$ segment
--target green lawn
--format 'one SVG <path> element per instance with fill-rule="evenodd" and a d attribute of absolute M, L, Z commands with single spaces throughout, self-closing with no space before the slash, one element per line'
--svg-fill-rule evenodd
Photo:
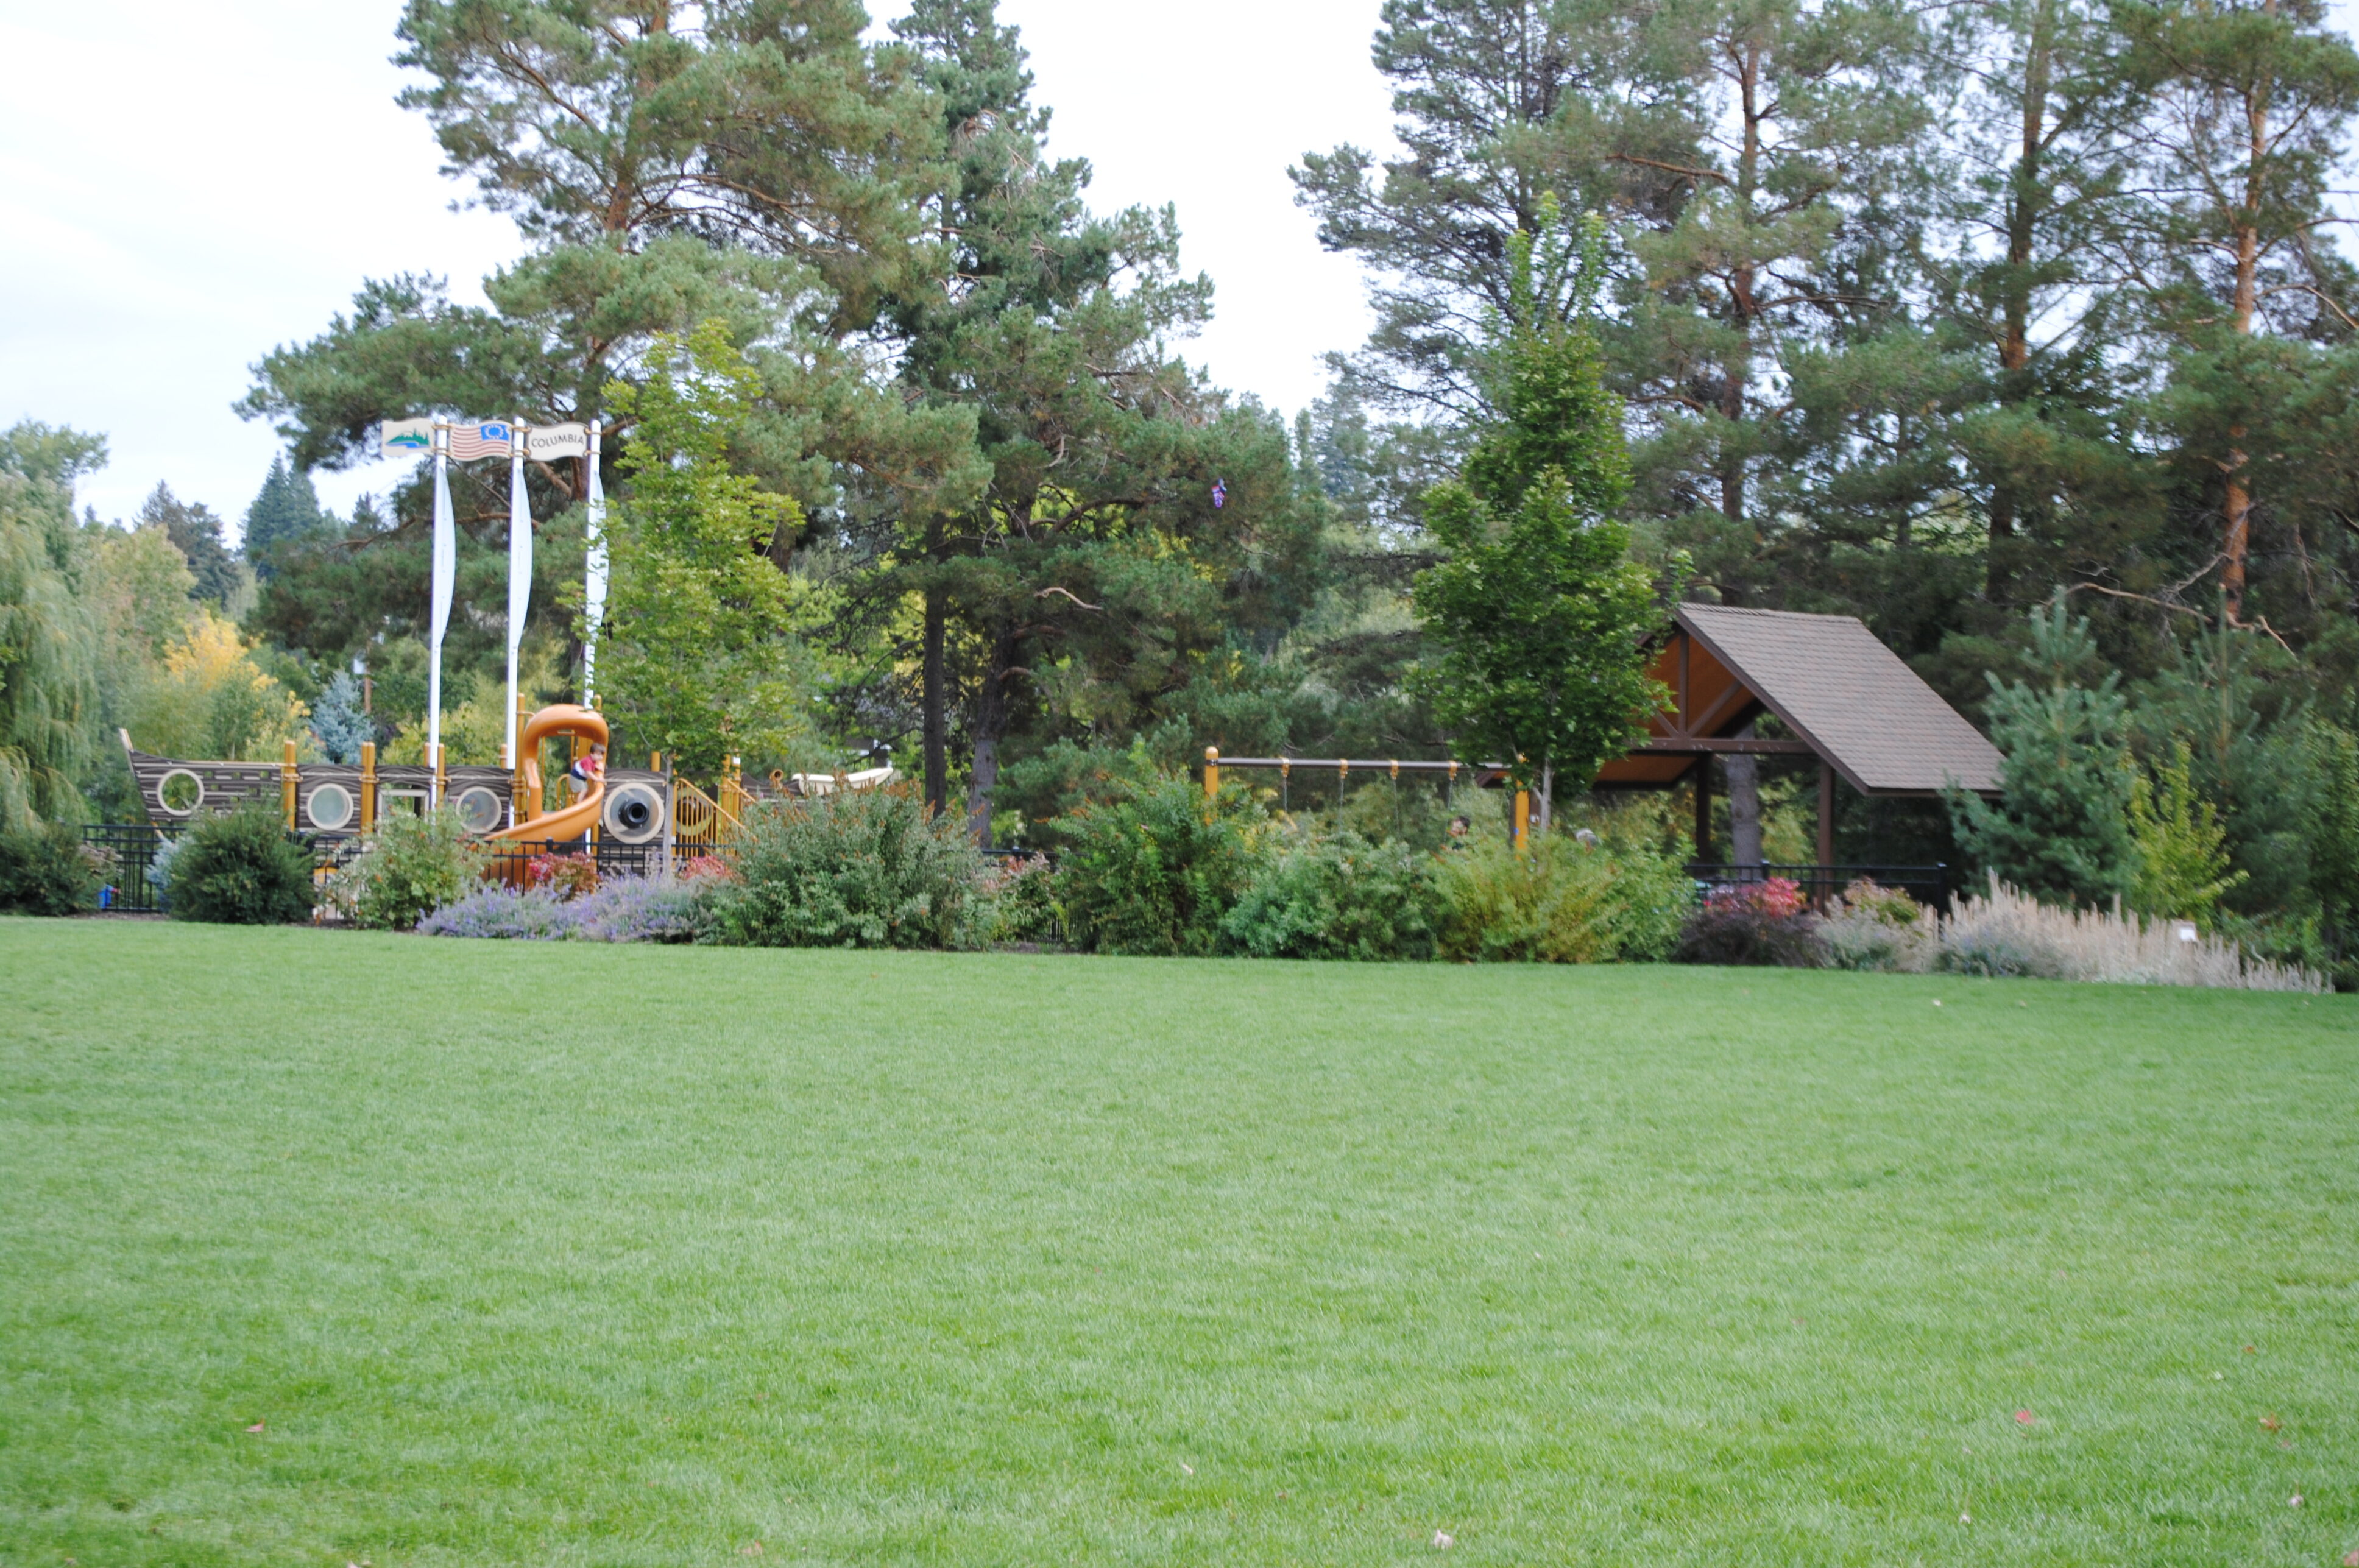
<path fill-rule="evenodd" d="M 0 1564 L 1372 1563 L 1433 1559 L 1492 1564 L 2339 1563 L 2359 1539 L 2359 1018 L 2350 999 L 1773 972 L 1409 967 L 590 948 L 122 923 L 0 920 Z"/>

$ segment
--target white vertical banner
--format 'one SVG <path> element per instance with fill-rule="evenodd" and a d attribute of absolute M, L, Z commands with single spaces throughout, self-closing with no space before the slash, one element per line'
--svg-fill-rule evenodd
<path fill-rule="evenodd" d="M 448 427 L 437 424 L 433 441 L 434 481 L 430 585 L 429 730 L 427 765 L 433 768 L 440 757 L 442 649 L 451 607 L 455 581 L 455 526 L 448 477 Z"/>
<path fill-rule="evenodd" d="M 604 529 L 605 507 L 600 468 L 602 421 L 592 420 L 588 430 L 586 497 L 587 517 L 587 545 L 585 575 L 583 672 L 583 704 L 595 706 L 595 660 L 598 640 L 603 626 L 608 583 L 609 562 Z"/>
<path fill-rule="evenodd" d="M 520 766 L 517 741 L 518 652 L 530 597 L 532 561 L 532 528 L 525 475 L 526 441 L 514 441 L 510 451 L 509 567 L 507 605 L 506 658 L 506 766 L 512 769 Z"/>

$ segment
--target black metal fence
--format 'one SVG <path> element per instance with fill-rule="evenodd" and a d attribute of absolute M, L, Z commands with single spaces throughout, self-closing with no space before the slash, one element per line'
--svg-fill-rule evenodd
<path fill-rule="evenodd" d="M 108 823 L 86 825 L 82 831 L 83 843 L 99 853 L 103 868 L 98 903 L 103 913 L 157 913 L 164 909 L 162 891 L 149 877 L 162 846 L 179 834 L 181 824 Z M 602 835 L 595 847 L 595 865 L 600 877 L 659 875 L 663 869 L 666 847 L 660 841 L 629 845 Z M 516 886 L 526 884 L 528 862 L 542 855 L 581 855 L 587 848 L 581 840 L 527 843 L 501 841 L 491 845 L 491 870 Z M 350 835 L 315 840 L 319 867 L 324 872 L 342 863 L 362 841 Z"/>
<path fill-rule="evenodd" d="M 665 867 L 666 846 L 660 840 L 632 845 L 602 834 L 592 849 L 580 839 L 562 841 L 494 841 L 491 844 L 491 872 L 495 877 L 517 886 L 527 885 L 529 863 L 543 856 L 577 857 L 592 855 L 599 877 L 660 875 Z"/>
<path fill-rule="evenodd" d="M 1748 865 L 1694 863 L 1686 869 L 1698 882 L 1712 886 L 1742 885 L 1782 877 L 1793 881 L 1813 906 L 1822 906 L 1855 881 L 1869 880 L 1882 887 L 1904 891 L 1919 903 L 1948 912 L 1951 890 L 1947 865 L 1908 866 L 1881 866 Z"/>
<path fill-rule="evenodd" d="M 153 913 L 162 909 L 159 892 L 148 877 L 160 846 L 177 833 L 145 823 L 88 824 L 82 829 L 83 844 L 99 853 L 103 866 L 99 907 L 103 910 L 130 913 Z"/>

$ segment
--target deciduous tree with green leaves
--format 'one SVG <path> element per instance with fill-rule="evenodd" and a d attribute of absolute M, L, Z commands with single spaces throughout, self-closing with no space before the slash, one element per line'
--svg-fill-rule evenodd
<path fill-rule="evenodd" d="M 80 819 L 83 806 L 76 788 L 91 757 L 99 701 L 95 626 L 83 593 L 72 513 L 72 481 L 105 463 L 103 439 L 24 419 L 0 435 L 0 833 Z"/>
<path fill-rule="evenodd" d="M 1646 715 L 1663 707 L 1668 692 L 1647 674 L 1647 640 L 1668 618 L 1652 573 L 1629 557 L 1630 534 L 1616 515 L 1630 485 L 1619 399 L 1604 387 L 1603 356 L 1582 313 L 1564 321 L 1527 308 L 1534 295 L 1565 289 L 1586 306 L 1602 273 L 1602 225 L 1593 221 L 1577 234 L 1558 220 L 1552 200 L 1543 203 L 1538 233 L 1511 238 L 1511 299 L 1525 309 L 1497 321 L 1484 367 L 1499 418 L 1483 427 L 1461 479 L 1437 487 L 1426 500 L 1427 523 L 1449 559 L 1417 577 L 1414 604 L 1431 653 L 1416 675 L 1462 759 L 1508 762 L 1519 785 L 1538 783 L 1544 831 L 1560 776 L 1585 789 L 1599 767 L 1644 735 Z"/>
<path fill-rule="evenodd" d="M 769 559 L 775 539 L 801 523 L 800 506 L 731 467 L 731 443 L 758 388 L 758 376 L 717 321 L 678 339 L 658 339 L 642 385 L 615 385 L 608 395 L 635 422 L 621 464 L 629 486 L 611 523 L 612 578 L 599 670 L 609 704 L 639 746 L 662 750 L 689 774 L 712 778 L 731 753 L 756 764 L 799 764 L 810 741 L 807 702 L 815 674 L 795 628 L 800 586 Z"/>

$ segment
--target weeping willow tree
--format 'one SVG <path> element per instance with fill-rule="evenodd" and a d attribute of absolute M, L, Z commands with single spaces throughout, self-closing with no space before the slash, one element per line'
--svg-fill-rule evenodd
<path fill-rule="evenodd" d="M 0 833 L 80 817 L 82 808 L 77 786 L 90 757 L 98 701 L 96 634 L 91 612 L 80 591 L 71 494 L 74 476 L 103 463 L 103 440 L 26 420 L 0 434 Z"/>

